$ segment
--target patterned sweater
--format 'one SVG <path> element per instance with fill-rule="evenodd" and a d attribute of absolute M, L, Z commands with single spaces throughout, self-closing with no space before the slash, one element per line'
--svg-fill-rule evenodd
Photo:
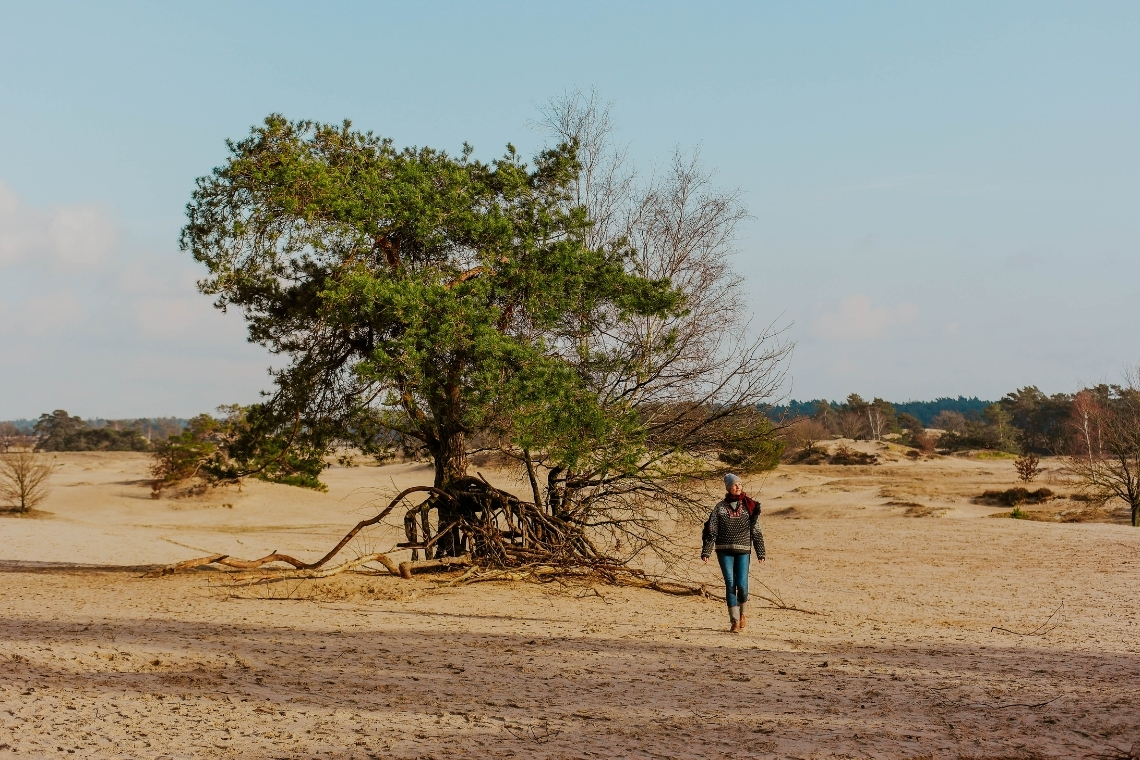
<path fill-rule="evenodd" d="M 714 507 L 706 525 L 702 550 L 702 558 L 707 558 L 712 554 L 714 547 L 719 552 L 731 554 L 748 554 L 754 547 L 758 559 L 765 559 L 765 544 L 759 520 L 760 506 L 758 502 L 752 515 L 743 506 L 734 514 L 727 501 L 722 500 Z"/>

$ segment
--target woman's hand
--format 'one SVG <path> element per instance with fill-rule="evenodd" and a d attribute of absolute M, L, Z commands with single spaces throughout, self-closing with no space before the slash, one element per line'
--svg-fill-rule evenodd
<path fill-rule="evenodd" d="M 701 557 L 701 561 L 705 564 L 709 563 L 708 562 L 708 557 Z"/>

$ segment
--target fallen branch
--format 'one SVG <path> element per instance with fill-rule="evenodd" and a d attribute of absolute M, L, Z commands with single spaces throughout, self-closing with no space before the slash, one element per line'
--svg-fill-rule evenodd
<path fill-rule="evenodd" d="M 518 740 L 522 740 L 529 739 L 537 743 L 545 743 L 557 737 L 562 732 L 558 730 L 552 730 L 546 722 L 537 726 L 525 726 L 521 725 L 513 726 L 506 724 L 501 728 Z M 541 734 L 535 729 L 541 729 Z"/>
<path fill-rule="evenodd" d="M 462 575 L 449 581 L 440 587 L 452 587 L 457 585 L 461 585 L 469 578 L 478 572 L 479 568 L 474 565 Z"/>
<path fill-rule="evenodd" d="M 444 557 L 432 560 L 409 561 L 401 562 L 398 568 L 393 574 L 398 574 L 405 579 L 411 579 L 413 571 L 438 568 L 446 568 L 462 566 L 470 566 L 472 562 L 470 557 L 465 555 L 460 557 Z"/>
<path fill-rule="evenodd" d="M 254 569 L 273 562 L 284 562 L 296 568 L 303 568 L 305 564 L 288 555 L 280 554 L 275 551 L 265 557 L 255 560 L 242 560 L 222 554 L 216 554 L 184 561 L 174 565 L 149 571 L 144 577 L 152 577 L 187 571 L 214 564 L 240 569 Z"/>
<path fill-rule="evenodd" d="M 778 593 L 770 587 L 761 582 L 756 581 L 762 586 L 773 596 L 771 597 L 759 594 L 754 594 L 749 596 L 754 596 L 768 602 L 773 608 L 781 610 L 798 612 L 811 615 L 818 615 L 818 612 L 799 608 L 798 605 L 786 603 Z"/>
<path fill-rule="evenodd" d="M 144 577 L 154 577 L 192 570 L 214 564 L 241 569 L 254 569 L 273 562 L 282 562 L 292 565 L 295 569 L 308 571 L 320 568 L 330 560 L 363 529 L 379 522 L 390 514 L 395 507 L 407 496 L 415 492 L 428 492 L 451 499 L 451 495 L 444 491 L 430 486 L 416 486 L 403 490 L 387 507 L 374 517 L 360 522 L 342 538 L 336 546 L 320 559 L 312 563 L 305 563 L 291 556 L 275 552 L 265 557 L 255 560 L 243 560 L 234 558 L 224 554 L 217 554 L 186 561 L 147 572 Z"/>
<path fill-rule="evenodd" d="M 1058 700 L 1066 695 L 1060 694 L 1050 699 L 1036 703 L 1009 703 L 1005 704 L 991 703 L 963 703 L 948 699 L 938 692 L 951 688 L 956 688 L 961 685 L 954 685 L 946 687 L 938 688 L 926 687 L 935 692 L 937 697 L 947 704 L 955 707 L 966 708 L 975 708 L 1000 710 L 1018 707 L 1033 709 L 1042 707 Z"/>
<path fill-rule="evenodd" d="M 1060 625 L 1060 622 L 1053 626 L 1046 629 L 1050 622 L 1060 612 L 1064 606 L 1064 601 L 1062 600 L 1061 604 L 1057 607 L 1049 617 L 1037 628 L 1030 632 L 1020 632 L 997 626 L 991 627 L 991 632 L 999 631 L 1021 636 L 1029 636 L 1046 635 Z"/>
<path fill-rule="evenodd" d="M 1002 705 L 975 705 L 973 706 L 984 707 L 991 709 L 1005 709 L 1015 707 L 1023 707 L 1032 709 L 1042 707 L 1051 703 L 1061 698 L 1065 694 L 1062 694 L 1042 702 L 1029 704 L 1030 703 L 1013 703 Z"/>
<path fill-rule="evenodd" d="M 226 559 L 228 555 L 220 554 L 217 554 L 189 560 L 165 567 L 146 572 L 143 577 L 155 577 L 194 569 Z"/>
<path fill-rule="evenodd" d="M 706 584 L 698 584 L 690 585 L 679 582 L 666 580 L 634 578 L 627 578 L 620 581 L 617 585 L 648 589 L 675 596 L 700 596 L 704 598 L 718 598 L 715 594 L 709 591 Z"/>
<path fill-rule="evenodd" d="M 294 580 L 305 580 L 325 578 L 354 570 L 364 565 L 374 562 L 379 562 L 393 575 L 400 575 L 400 570 L 394 561 L 382 553 L 371 553 L 343 563 L 334 567 L 291 573 L 286 571 L 282 574 L 269 576 L 260 576 L 256 578 L 241 578 L 234 581 L 235 586 L 249 586 L 267 583 Z"/>

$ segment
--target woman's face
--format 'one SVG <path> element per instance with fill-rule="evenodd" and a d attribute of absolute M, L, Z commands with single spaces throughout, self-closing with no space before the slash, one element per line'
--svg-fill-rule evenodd
<path fill-rule="evenodd" d="M 729 493 L 733 495 L 740 495 L 743 490 L 740 482 L 734 482 L 729 489 Z"/>

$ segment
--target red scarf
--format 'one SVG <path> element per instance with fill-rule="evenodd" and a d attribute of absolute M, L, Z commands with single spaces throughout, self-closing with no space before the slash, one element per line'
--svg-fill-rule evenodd
<path fill-rule="evenodd" d="M 755 501 L 742 492 L 740 495 L 734 495 L 726 492 L 725 501 L 731 510 L 735 511 L 741 508 L 734 502 L 740 502 L 748 511 L 750 517 L 754 517 L 759 506 Z"/>

